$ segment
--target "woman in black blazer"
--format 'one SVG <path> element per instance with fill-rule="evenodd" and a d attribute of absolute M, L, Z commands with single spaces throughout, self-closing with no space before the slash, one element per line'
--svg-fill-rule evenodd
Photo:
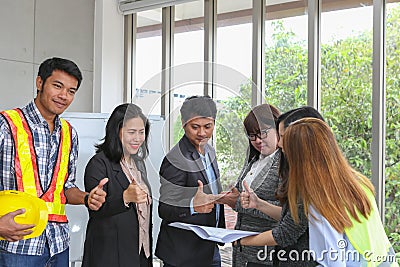
<path fill-rule="evenodd" d="M 105 204 L 97 211 L 89 210 L 89 221 L 87 227 L 82 266 L 92 267 L 107 266 L 152 266 L 152 202 L 150 185 L 148 181 L 144 160 L 148 154 L 148 147 L 147 142 L 150 126 L 148 121 L 139 107 L 133 104 L 122 104 L 114 109 L 106 125 L 106 134 L 101 144 L 96 145 L 96 154 L 90 160 L 86 167 L 84 176 L 85 188 L 88 192 L 97 186 L 99 181 L 105 177 L 109 178 L 108 183 L 104 185 L 104 190 L 107 194 Z"/>

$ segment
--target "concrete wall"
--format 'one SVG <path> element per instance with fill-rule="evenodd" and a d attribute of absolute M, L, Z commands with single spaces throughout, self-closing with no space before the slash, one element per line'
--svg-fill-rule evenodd
<path fill-rule="evenodd" d="M 36 94 L 35 81 L 39 64 L 45 59 L 54 56 L 69 58 L 77 64 L 83 73 L 83 82 L 68 112 L 110 112 L 117 105 L 124 102 L 123 91 L 123 16 L 117 11 L 117 0 L 1 0 L 0 8 L 0 110 L 22 106 L 34 98 Z"/>

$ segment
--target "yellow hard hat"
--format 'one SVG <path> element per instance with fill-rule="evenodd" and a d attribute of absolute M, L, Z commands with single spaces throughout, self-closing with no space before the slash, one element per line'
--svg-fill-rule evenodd
<path fill-rule="evenodd" d="M 24 208 L 25 209 L 25 213 L 18 215 L 14 218 L 15 222 L 21 224 L 33 224 L 36 226 L 32 228 L 33 232 L 31 234 L 24 236 L 23 240 L 24 239 L 34 238 L 35 237 L 40 236 L 46 227 L 48 220 L 48 212 L 47 207 L 45 201 L 37 197 L 24 192 L 13 190 L 7 190 L 3 191 L 0 191 L 0 217 L 1 217 L 8 213 Z"/>

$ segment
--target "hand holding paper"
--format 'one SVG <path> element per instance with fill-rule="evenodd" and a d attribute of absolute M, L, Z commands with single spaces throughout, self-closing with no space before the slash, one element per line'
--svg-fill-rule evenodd
<path fill-rule="evenodd" d="M 244 237 L 260 234 L 258 232 L 254 232 L 238 230 L 233 230 L 221 228 L 212 227 L 197 225 L 190 224 L 178 222 L 174 222 L 169 224 L 171 226 L 182 229 L 192 231 L 197 234 L 200 238 L 211 241 L 223 243 L 227 243 L 232 242 Z"/>

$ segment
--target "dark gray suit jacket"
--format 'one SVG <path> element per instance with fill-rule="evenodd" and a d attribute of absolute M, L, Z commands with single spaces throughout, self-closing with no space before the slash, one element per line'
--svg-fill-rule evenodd
<path fill-rule="evenodd" d="M 179 142 L 165 157 L 160 168 L 160 179 L 161 185 L 160 190 L 159 215 L 162 219 L 160 231 L 157 242 L 155 255 L 167 263 L 174 266 L 197 267 L 204 267 L 211 266 L 214 250 L 217 243 L 201 239 L 193 232 L 169 226 L 167 225 L 172 222 L 182 222 L 207 226 L 216 226 L 216 212 L 215 207 L 211 213 L 191 215 L 190 208 L 190 202 L 197 190 L 199 179 L 204 185 L 204 192 L 211 194 L 211 190 L 208 184 L 208 179 L 199 155 L 187 137 L 183 136 Z M 220 193 L 221 187 L 219 180 L 220 176 L 214 150 L 211 146 L 206 145 L 208 150 L 214 172 L 217 178 L 217 183 Z M 225 228 L 224 209 L 223 205 L 219 205 L 220 209 L 218 227 Z"/>

